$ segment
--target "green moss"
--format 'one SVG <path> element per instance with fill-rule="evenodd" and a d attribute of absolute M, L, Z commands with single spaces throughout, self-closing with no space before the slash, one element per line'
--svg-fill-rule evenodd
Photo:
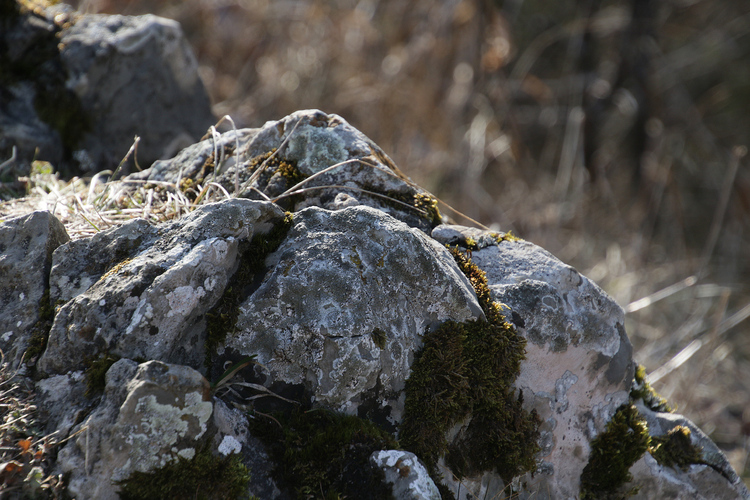
<path fill-rule="evenodd" d="M 434 197 L 425 193 L 418 193 L 413 196 L 413 205 L 418 209 L 425 211 L 427 214 L 425 218 L 429 221 L 432 227 L 434 227 L 442 223 L 442 216 L 439 211 L 438 206 L 438 200 Z"/>
<path fill-rule="evenodd" d="M 84 362 L 87 366 L 84 373 L 85 375 L 87 388 L 84 394 L 88 397 L 94 397 L 103 393 L 105 386 L 105 375 L 111 366 L 121 357 L 107 352 L 93 359 L 89 358 Z"/>
<path fill-rule="evenodd" d="M 50 289 L 46 288 L 38 304 L 39 310 L 39 317 L 37 321 L 31 329 L 29 344 L 23 358 L 27 362 L 34 360 L 40 356 L 46 348 L 55 313 L 55 309 L 50 300 Z"/>
<path fill-rule="evenodd" d="M 490 233 L 498 244 L 506 241 L 511 242 L 515 242 L 524 241 L 523 239 L 516 236 L 510 231 L 506 233 Z"/>
<path fill-rule="evenodd" d="M 180 498 L 222 500 L 234 500 L 248 497 L 247 487 L 250 477 L 248 469 L 242 462 L 240 455 L 234 454 L 224 457 L 216 456 L 206 447 L 189 460 L 181 457 L 177 460 L 149 473 L 135 472 L 127 479 L 117 483 L 120 488 L 119 495 L 122 500 L 150 499 L 155 500 L 168 500 Z"/>
<path fill-rule="evenodd" d="M 286 213 L 285 217 L 274 226 L 272 230 L 265 234 L 255 234 L 250 242 L 241 242 L 239 250 L 239 263 L 238 268 L 231 278 L 222 296 L 215 306 L 207 313 L 206 364 L 210 365 L 217 346 L 224 342 L 226 336 L 234 331 L 239 313 L 239 305 L 247 296 L 246 290 L 253 282 L 256 276 L 265 270 L 265 260 L 268 255 L 276 250 L 282 242 L 293 223 L 293 217 L 292 213 Z"/>
<path fill-rule="evenodd" d="M 274 153 L 278 150 L 274 148 L 269 151 L 250 160 L 248 168 L 252 173 L 266 161 L 265 175 L 261 175 L 261 180 L 259 184 L 266 184 L 273 174 L 277 173 L 283 177 L 286 181 L 286 189 L 290 188 L 307 178 L 307 175 L 303 174 L 297 167 L 297 162 L 280 156 Z"/>
<path fill-rule="evenodd" d="M 691 430 L 685 426 L 677 425 L 664 436 L 660 436 L 652 437 L 649 452 L 656 460 L 660 464 L 669 467 L 678 467 L 685 471 L 691 464 L 703 464 L 702 450 L 691 443 Z"/>
<path fill-rule="evenodd" d="M 525 341 L 505 319 L 501 312 L 501 305 L 492 301 L 485 274 L 458 248 L 452 248 L 451 252 L 460 268 L 471 282 L 487 319 L 460 323 L 449 321 L 424 336 L 424 346 L 415 356 L 411 374 L 406 383 L 406 397 L 404 417 L 399 433 L 402 446 L 418 455 L 425 463 L 432 474 L 437 475 L 437 461 L 443 455 L 454 473 L 461 478 L 494 469 L 507 483 L 514 477 L 536 468 L 535 455 L 539 450 L 538 444 L 540 419 L 535 411 L 527 412 L 523 407 L 522 395 L 516 396 L 512 384 L 520 370 L 520 364 L 525 356 Z M 470 416 L 472 421 L 452 443 L 447 443 L 446 432 Z"/>
<path fill-rule="evenodd" d="M 629 471 L 633 464 L 642 457 L 649 448 L 650 439 L 646 422 L 633 404 L 627 404 L 620 407 L 607 425 L 605 430 L 596 437 L 591 443 L 591 452 L 588 463 L 584 469 L 581 478 L 581 499 L 614 499 L 627 498 L 638 491 L 634 490 L 622 492 L 621 488 L 627 482 L 632 480 L 632 476 Z"/>
<path fill-rule="evenodd" d="M 657 393 L 646 380 L 646 374 L 645 367 L 639 364 L 636 369 L 633 384 L 630 393 L 631 400 L 642 400 L 647 407 L 654 411 L 661 412 L 674 412 L 673 408 L 668 404 L 667 400 Z"/>
<path fill-rule="evenodd" d="M 382 329 L 376 328 L 371 332 L 371 337 L 375 345 L 380 349 L 384 349 L 386 344 L 387 335 Z"/>
<path fill-rule="evenodd" d="M 317 498 L 331 499 L 346 498 L 367 498 L 371 499 L 390 498 L 390 488 L 385 485 L 383 473 L 369 464 L 369 457 L 374 451 L 397 448 L 398 444 L 392 436 L 371 422 L 358 417 L 345 415 L 322 409 L 308 410 L 297 408 L 286 413 L 275 413 L 274 420 L 257 414 L 251 421 L 251 432 L 265 443 L 276 467 L 273 472 L 279 483 L 288 485 L 298 499 Z"/>

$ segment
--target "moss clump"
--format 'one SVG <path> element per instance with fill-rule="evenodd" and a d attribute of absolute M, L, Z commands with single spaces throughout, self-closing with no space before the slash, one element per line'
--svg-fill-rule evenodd
<path fill-rule="evenodd" d="M 506 233 L 491 233 L 492 236 L 498 244 L 505 241 L 510 242 L 515 242 L 524 241 L 523 239 L 516 236 L 510 231 Z"/>
<path fill-rule="evenodd" d="M 103 393 L 105 386 L 105 377 L 108 370 L 121 357 L 114 354 L 105 353 L 93 359 L 89 358 L 85 363 L 87 367 L 84 372 L 86 380 L 86 384 L 87 388 L 84 394 L 88 397 L 93 397 Z"/>
<path fill-rule="evenodd" d="M 668 404 L 667 400 L 657 393 L 646 380 L 646 374 L 645 367 L 639 364 L 636 369 L 633 384 L 630 393 L 631 400 L 642 400 L 647 407 L 654 411 L 661 412 L 672 412 L 675 410 Z"/>
<path fill-rule="evenodd" d="M 605 430 L 592 441 L 589 461 L 583 471 L 581 478 L 581 499 L 619 499 L 628 497 L 636 493 L 636 489 L 624 492 L 620 491 L 623 484 L 633 479 L 629 471 L 633 464 L 642 457 L 649 448 L 650 439 L 646 422 L 633 404 L 627 404 L 620 407 L 607 425 Z"/>
<path fill-rule="evenodd" d="M 266 169 L 259 179 L 259 185 L 267 185 L 268 181 L 273 174 L 277 173 L 286 180 L 286 189 L 291 188 L 308 177 L 297 168 L 297 162 L 282 157 L 275 153 L 278 149 L 274 148 L 269 151 L 261 155 L 255 157 L 249 161 L 248 168 L 251 173 L 261 166 L 266 161 Z"/>
<path fill-rule="evenodd" d="M 426 212 L 426 219 L 430 221 L 431 226 L 434 227 L 442 223 L 442 216 L 438 208 L 438 200 L 434 197 L 425 193 L 419 193 L 414 195 L 413 200 L 413 204 L 416 208 Z"/>
<path fill-rule="evenodd" d="M 382 330 L 376 327 L 371 333 L 371 337 L 375 345 L 380 349 L 385 348 L 387 338 L 387 334 Z"/>
<path fill-rule="evenodd" d="M 240 455 L 234 454 L 224 457 L 216 456 L 206 447 L 189 460 L 181 457 L 152 472 L 134 472 L 127 480 L 118 482 L 120 498 L 124 500 L 150 499 L 155 500 L 168 500 L 180 498 L 222 500 L 234 500 L 242 498 L 248 498 L 247 487 L 250 477 L 247 467 L 243 464 Z"/>
<path fill-rule="evenodd" d="M 32 328 L 28 347 L 23 358 L 25 362 L 33 361 L 40 356 L 46 349 L 50 331 L 52 326 L 55 314 L 55 309 L 51 303 L 50 298 L 50 289 L 46 288 L 38 304 L 39 310 L 39 318 Z"/>
<path fill-rule="evenodd" d="M 266 234 L 255 234 L 251 241 L 241 243 L 239 250 L 239 264 L 238 268 L 230 280 L 222 296 L 215 306 L 206 315 L 207 327 L 206 350 L 206 366 L 210 365 L 217 346 L 225 340 L 227 335 L 233 332 L 239 315 L 239 305 L 248 295 L 248 290 L 257 275 L 265 271 L 265 258 L 279 247 L 293 223 L 293 217 L 292 213 L 286 213 L 285 217 L 279 222 Z"/>
<path fill-rule="evenodd" d="M 307 410 L 297 408 L 285 414 L 274 414 L 275 421 L 261 415 L 251 420 L 251 431 L 265 443 L 276 467 L 272 473 L 280 482 L 289 486 L 298 499 L 314 498 L 335 499 L 341 498 L 380 499 L 391 498 L 391 490 L 385 485 L 383 473 L 369 464 L 369 458 L 373 451 L 396 448 L 398 444 L 393 437 L 370 421 L 321 409 Z"/>
<path fill-rule="evenodd" d="M 702 451 L 699 447 L 694 446 L 691 441 L 691 430 L 685 426 L 679 425 L 668 431 L 667 435 L 651 437 L 651 445 L 649 452 L 659 464 L 669 467 L 678 467 L 685 471 L 691 464 L 703 464 Z"/>
<path fill-rule="evenodd" d="M 534 456 L 539 450 L 538 444 L 540 419 L 535 411 L 527 412 L 523 407 L 522 395 L 516 396 L 512 384 L 520 370 L 520 362 L 525 358 L 525 341 L 505 319 L 501 312 L 501 305 L 491 299 L 485 275 L 459 248 L 452 248 L 451 252 L 460 268 L 472 283 L 487 320 L 477 320 L 460 323 L 448 321 L 432 332 L 425 334 L 423 349 L 416 354 L 411 374 L 406 383 L 406 398 L 404 416 L 399 435 L 402 446 L 420 456 L 433 475 L 437 475 L 437 461 L 443 455 L 454 473 L 461 477 L 495 469 L 505 482 L 536 467 Z M 471 422 L 451 444 L 447 443 L 446 432 L 470 416 Z"/>

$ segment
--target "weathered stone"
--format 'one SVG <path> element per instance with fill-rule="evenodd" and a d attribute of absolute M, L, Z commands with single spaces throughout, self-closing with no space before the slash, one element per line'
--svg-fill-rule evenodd
<path fill-rule="evenodd" d="M 448 251 L 423 234 L 379 211 L 368 207 L 355 207 L 332 212 L 316 208 L 305 209 L 295 215 L 294 224 L 282 246 L 267 259 L 272 268 L 258 290 L 241 305 L 236 332 L 227 338 L 224 348 L 231 355 L 257 355 L 258 362 L 268 369 L 266 384 L 281 383 L 304 386 L 317 404 L 348 413 L 398 423 L 403 406 L 403 389 L 415 351 L 421 346 L 421 334 L 449 319 L 460 322 L 484 316 L 467 279 L 460 271 Z"/>
<path fill-rule="evenodd" d="M 200 207 L 186 217 L 155 229 L 142 220 L 135 220 L 118 228 L 100 233 L 91 238 L 70 243 L 55 254 L 51 280 L 55 289 L 55 297 L 68 301 L 58 309 L 50 335 L 47 349 L 38 364 L 41 371 L 52 374 L 80 368 L 85 356 L 90 357 L 107 352 L 123 357 L 153 359 L 201 367 L 205 356 L 205 313 L 221 298 L 229 277 L 236 269 L 238 243 L 268 230 L 284 216 L 279 208 L 269 203 L 246 200 L 229 200 Z"/>
<path fill-rule="evenodd" d="M 151 15 L 133 17 L 125 16 L 83 15 L 61 34 L 61 57 L 69 76 L 66 85 L 74 90 L 90 120 L 91 126 L 79 146 L 98 169 L 115 167 L 131 147 L 135 135 L 142 137 L 138 149 L 138 160 L 146 166 L 157 159 L 171 156 L 203 135 L 214 121 L 207 93 L 199 77 L 197 62 L 177 22 Z"/>
<path fill-rule="evenodd" d="M 0 224 L 0 347 L 7 361 L 17 365 L 29 345 L 30 337 L 35 326 L 45 327 L 37 324 L 44 319 L 42 314 L 45 309 L 51 314 L 51 304 L 45 293 L 48 289 L 48 279 L 54 250 L 69 239 L 64 227 L 58 219 L 48 212 L 38 211 L 31 214 L 6 221 Z"/>
<path fill-rule="evenodd" d="M 268 122 L 261 129 L 246 129 L 224 133 L 216 143 L 212 137 L 184 150 L 174 159 L 156 162 L 151 168 L 131 175 L 128 179 L 173 182 L 186 177 L 203 183 L 204 164 L 214 150 L 225 151 L 224 162 L 218 166 L 215 181 L 234 194 L 238 184 L 241 197 L 259 198 L 259 191 L 272 198 L 280 197 L 281 204 L 296 212 L 311 205 L 334 210 L 360 204 L 377 208 L 412 226 L 428 231 L 440 221 L 436 210 L 430 206 L 432 198 L 421 198 L 427 193 L 406 178 L 386 154 L 372 141 L 337 115 L 324 113 L 318 110 L 305 110 L 296 112 L 280 120 Z M 250 182 L 254 169 L 250 162 L 275 150 L 277 157 L 297 169 L 301 177 L 296 180 L 319 174 L 304 181 L 304 191 L 291 198 L 288 191 L 296 181 L 290 181 L 274 161 L 270 161 L 266 172 Z M 342 164 L 326 173 L 321 171 L 338 164 Z M 240 171 L 235 170 L 239 163 Z"/>
<path fill-rule="evenodd" d="M 0 163 L 9 158 L 15 145 L 17 158 L 1 174 L 28 175 L 32 159 L 49 161 L 66 174 L 114 169 L 129 150 L 136 135 L 141 137 L 137 153 L 140 165 L 148 165 L 157 159 L 170 157 L 202 136 L 214 121 L 207 93 L 199 77 L 197 62 L 177 22 L 150 15 L 135 17 L 80 14 L 63 4 L 2 17 L 0 24 Z"/>
<path fill-rule="evenodd" d="M 121 359 L 110 368 L 106 376 L 105 396 L 100 404 L 77 429 L 81 432 L 59 452 L 58 465 L 61 472 L 70 474 L 68 489 L 77 499 L 118 499 L 116 482 L 126 480 L 134 471 L 149 472 L 179 458 L 192 459 L 209 429 L 213 409 L 209 384 L 201 374 L 189 367 L 152 361 L 139 365 L 131 360 Z"/>
<path fill-rule="evenodd" d="M 669 498 L 690 498 L 702 500 L 725 500 L 741 498 L 748 498 L 748 493 L 741 480 L 731 466 L 725 456 L 718 448 L 693 422 L 681 415 L 672 413 L 655 412 L 641 403 L 636 403 L 637 408 L 647 421 L 650 436 L 661 436 L 678 426 L 686 426 L 690 431 L 691 444 L 701 450 L 701 458 L 705 463 L 686 466 L 684 471 L 680 466 L 668 466 L 660 464 L 650 453 L 646 453 L 630 470 L 634 480 L 625 485 L 625 489 L 637 488 L 638 492 L 632 498 L 636 499 Z"/>
<path fill-rule="evenodd" d="M 336 116 L 306 110 L 258 129 L 222 134 L 216 148 L 226 147 L 224 162 L 219 153 L 216 179 L 232 193 L 237 172 L 243 196 L 282 196 L 297 180 L 343 160 L 365 158 L 373 165 L 354 164 L 311 179 L 308 190 L 283 205 L 294 212 L 291 222 L 274 202 L 233 199 L 201 206 L 180 219 L 155 226 L 140 220 L 56 248 L 50 270 L 35 271 L 43 285 L 49 271 L 50 294 L 57 307 L 46 350 L 38 362 L 38 405 L 49 429 L 73 437 L 58 455 L 58 471 L 71 473 L 70 492 L 79 498 L 114 498 L 117 488 L 113 483 L 136 471 L 150 471 L 205 444 L 218 458 L 238 454 L 253 471 L 248 491 L 263 498 L 289 498 L 295 491 L 275 474 L 271 450 L 249 431 L 246 409 L 266 419 L 265 409 L 302 405 L 354 414 L 397 434 L 404 417 L 405 386 L 425 337 L 449 320 L 464 322 L 485 319 L 487 300 L 480 273 L 459 266 L 444 245 L 460 245 L 486 275 L 489 293 L 526 341 L 526 354 L 513 385 L 526 410 L 536 410 L 541 418 L 537 471 L 504 481 L 491 463 L 472 477 L 457 478 L 444 458 L 433 460 L 445 486 L 458 498 L 575 498 L 581 495 L 581 478 L 600 436 L 607 435 L 620 407 L 647 419 L 638 436 L 663 436 L 682 424 L 702 451 L 701 459 L 682 468 L 658 464 L 648 451 L 629 469 L 634 479 L 622 489 L 640 486 L 640 498 L 750 498 L 744 486 L 716 446 L 684 417 L 651 411 L 633 394 L 633 351 L 623 328 L 623 310 L 596 285 L 537 246 L 505 235 L 452 225 L 436 225 L 440 218 L 420 215 L 417 196 L 425 193 L 407 182 L 370 141 Z M 434 486 L 413 454 L 401 450 L 375 451 L 392 446 L 379 444 L 363 453 L 366 471 L 376 463 L 400 498 L 437 498 Z M 214 143 L 207 139 L 129 179 L 178 181 L 181 175 L 202 183 L 212 172 Z M 84 395 L 91 360 L 102 354 L 124 357 L 107 370 L 104 396 Z M 482 414 L 473 406 L 445 434 L 450 444 L 459 440 Z M 275 148 L 283 160 L 250 183 L 249 160 L 256 166 Z M 219 316 L 221 325 L 207 352 L 208 329 Z M 51 236 L 37 245 L 49 259 Z M 218 384 L 213 395 L 198 369 Z M 440 345 L 430 355 L 440 358 Z M 460 366 L 457 377 L 468 380 Z M 138 365 L 135 357 L 151 361 Z"/>
<path fill-rule="evenodd" d="M 488 233 L 459 226 L 437 226 L 432 235 L 445 243 L 465 243 L 469 237 L 479 249 L 472 251 L 472 261 L 486 273 L 493 298 L 508 307 L 503 312 L 527 340 L 526 357 L 515 385 L 522 392 L 527 406 L 536 409 L 543 420 L 541 442 L 542 449 L 538 471 L 519 480 L 524 491 L 544 492 L 552 498 L 572 497 L 578 494 L 579 478 L 588 461 L 590 440 L 604 427 L 620 405 L 627 401 L 634 370 L 631 345 L 624 331 L 624 313 L 618 305 L 593 283 L 539 247 L 524 241 L 500 241 Z M 489 473 L 483 477 L 462 479 L 463 491 L 493 495 L 500 493 L 505 486 Z M 448 483 L 458 490 L 458 484 L 448 479 Z M 494 491 L 485 491 L 494 483 Z"/>
<path fill-rule="evenodd" d="M 440 493 L 425 468 L 414 454 L 400 450 L 381 450 L 372 454 L 370 458 L 372 465 L 383 470 L 387 482 L 392 485 L 393 497 L 402 500 L 441 500 Z"/>

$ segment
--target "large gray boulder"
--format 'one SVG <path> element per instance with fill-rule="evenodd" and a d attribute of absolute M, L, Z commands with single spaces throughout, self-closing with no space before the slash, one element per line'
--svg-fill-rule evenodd
<path fill-rule="evenodd" d="M 90 123 L 78 147 L 98 169 L 114 167 L 125 156 L 136 135 L 142 137 L 138 147 L 138 161 L 147 166 L 157 159 L 170 157 L 202 136 L 214 121 L 207 92 L 198 74 L 198 64 L 178 22 L 152 15 L 132 16 L 83 15 L 61 32 L 61 59 L 68 74 L 66 86 L 75 92 Z"/>
<path fill-rule="evenodd" d="M 403 177 L 376 145 L 337 116 L 303 110 L 259 129 L 238 130 L 196 144 L 128 180 L 168 182 L 188 192 L 210 178 L 239 196 L 198 206 L 185 217 L 156 225 L 137 219 L 87 238 L 61 244 L 52 254 L 50 268 L 27 276 L 37 289 L 49 288 L 55 307 L 47 345 L 36 365 L 37 404 L 49 430 L 71 438 L 58 455 L 55 472 L 66 475 L 76 498 L 115 498 L 120 480 L 186 461 L 193 450 L 206 446 L 215 457 L 238 457 L 253 473 L 246 491 L 264 498 L 289 498 L 301 492 L 336 491 L 335 480 L 365 485 L 348 495 L 375 499 L 383 489 L 408 498 L 445 498 L 597 498 L 639 491 L 640 498 L 750 498 L 748 492 L 716 446 L 683 416 L 663 412 L 644 395 L 643 380 L 635 382 L 632 348 L 623 327 L 623 310 L 595 284 L 536 245 L 506 235 L 446 224 L 429 195 Z M 46 256 L 59 242 L 14 236 L 7 239 L 8 270 L 30 250 Z M 481 431 L 496 442 L 497 436 L 527 436 L 529 441 L 493 446 L 488 462 Z M 22 308 L 21 296 L 0 280 L 0 293 L 9 308 Z M 413 387 L 441 390 L 415 409 Z M 12 220 L 0 226 L 0 234 L 22 234 L 24 225 Z M 301 185 L 315 189 L 287 191 L 334 164 L 351 161 Z M 496 377 L 495 367 L 507 377 L 501 389 L 483 382 Z M 90 389 L 98 371 L 105 374 L 103 394 Z M 475 379 L 487 393 L 465 397 Z M 471 461 L 473 453 L 485 458 L 464 468 L 455 456 Z M 315 467 L 314 488 L 299 477 Z M 488 409 L 504 408 L 503 419 L 488 418 Z M 664 451 L 679 444 L 684 450 L 676 459 Z M 321 429 L 320 422 L 338 422 L 342 429 Z M 25 339 L 31 334 L 26 327 L 8 338 Z M 436 428 L 438 447 L 425 443 Z M 330 470 L 335 457 L 352 459 Z M 330 441 L 344 439 L 330 455 Z M 397 435 L 407 450 L 395 450 Z M 268 171 L 258 170 L 267 159 Z"/>
<path fill-rule="evenodd" d="M 63 4 L 49 7 L 34 7 L 33 11 L 11 11 L 0 17 L 0 121 L 0 163 L 12 157 L 14 147 L 15 156 L 0 175 L 28 175 L 32 159 L 49 161 L 66 174 L 95 172 L 106 169 L 114 170 L 133 144 L 136 134 L 141 138 L 137 151 L 139 165 L 147 166 L 157 159 L 170 157 L 202 136 L 214 121 L 207 92 L 199 78 L 197 62 L 177 22 L 151 15 L 132 17 L 82 14 Z M 10 2 L 9 9 L 18 8 L 15 2 Z"/>

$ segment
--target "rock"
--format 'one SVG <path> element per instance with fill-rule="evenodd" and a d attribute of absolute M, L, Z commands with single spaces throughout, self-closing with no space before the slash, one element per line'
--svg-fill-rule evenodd
<path fill-rule="evenodd" d="M 49 212 L 38 211 L 31 214 L 6 221 L 0 224 L 0 348 L 5 356 L 5 360 L 17 366 L 28 348 L 35 328 L 41 329 L 50 328 L 41 323 L 51 321 L 52 311 L 48 293 L 49 289 L 48 280 L 54 249 L 70 240 L 62 223 Z"/>
<path fill-rule="evenodd" d="M 393 423 L 400 421 L 403 404 L 400 398 L 414 353 L 421 346 L 420 337 L 423 332 L 447 320 L 464 321 L 484 316 L 469 283 L 446 250 L 423 234 L 379 211 L 368 207 L 355 207 L 333 212 L 315 208 L 305 209 L 296 214 L 293 225 L 284 243 L 268 260 L 272 268 L 257 291 L 241 304 L 235 331 L 218 350 L 232 356 L 257 355 L 257 361 L 268 369 L 266 384 L 302 385 L 316 403 L 332 409 Z"/>
<path fill-rule="evenodd" d="M 302 110 L 280 120 L 268 122 L 261 129 L 244 129 L 223 134 L 219 140 L 207 139 L 184 150 L 173 159 L 156 162 L 150 169 L 128 176 L 131 181 L 157 181 L 175 183 L 188 178 L 195 184 L 202 184 L 208 178 L 220 184 L 230 193 L 239 192 L 240 197 L 278 199 L 283 206 L 294 212 L 310 206 L 334 209 L 362 204 L 376 208 L 428 233 L 440 220 L 436 200 L 405 177 L 386 154 L 372 141 L 337 115 L 324 113 L 318 110 Z M 303 180 L 304 191 L 291 196 L 289 190 Z M 215 171 L 213 157 L 215 148 L 219 153 L 219 164 Z M 263 173 L 256 173 L 265 160 L 268 166 Z"/>
<path fill-rule="evenodd" d="M 139 365 L 131 360 L 121 359 L 110 368 L 106 376 L 105 396 L 102 402 L 77 429 L 81 432 L 59 452 L 58 466 L 61 471 L 70 474 L 68 489 L 78 499 L 118 499 L 116 482 L 127 479 L 134 471 L 149 472 L 181 457 L 191 460 L 207 433 L 213 410 L 209 384 L 201 374 L 188 367 L 152 361 Z"/>
<path fill-rule="evenodd" d="M 75 91 L 90 122 L 90 129 L 84 135 L 78 149 L 85 151 L 97 169 L 114 168 L 128 151 L 136 134 L 142 138 L 138 148 L 138 160 L 145 166 L 160 158 L 170 157 L 202 136 L 214 121 L 207 93 L 199 77 L 197 62 L 177 22 L 151 15 L 137 16 L 83 15 L 61 33 L 61 58 L 69 76 L 65 86 Z"/>
<path fill-rule="evenodd" d="M 689 498 L 710 500 L 747 498 L 747 490 L 740 479 L 718 447 L 692 422 L 681 415 L 654 411 L 642 404 L 637 404 L 638 409 L 648 423 L 649 432 L 652 437 L 665 435 L 671 430 L 679 426 L 689 428 L 691 444 L 700 450 L 701 459 L 704 463 L 688 465 L 683 468 L 678 465 L 669 466 L 659 463 L 651 453 L 646 453 L 630 470 L 634 480 L 626 484 L 626 488 L 638 487 L 638 492 L 630 498 L 638 499 L 661 498 Z"/>
<path fill-rule="evenodd" d="M 202 206 L 184 218 L 156 229 L 142 220 L 134 220 L 118 228 L 99 233 L 92 238 L 79 240 L 62 247 L 55 255 L 50 279 L 55 289 L 54 296 L 66 302 L 58 309 L 49 337 L 48 346 L 39 363 L 39 369 L 48 374 L 59 374 L 82 368 L 85 356 L 90 358 L 107 353 L 129 358 L 157 359 L 202 368 L 205 355 L 206 325 L 204 316 L 221 297 L 228 280 L 236 268 L 239 242 L 268 231 L 284 214 L 279 208 L 269 203 L 246 200 L 231 200 L 226 202 Z"/>
<path fill-rule="evenodd" d="M 540 463 L 537 473 L 520 479 L 527 491 L 546 491 L 554 498 L 565 498 L 577 495 L 579 478 L 589 459 L 591 439 L 603 429 L 620 405 L 628 401 L 634 370 L 631 345 L 624 330 L 624 311 L 598 287 L 544 250 L 530 243 L 521 241 L 499 241 L 488 233 L 458 226 L 447 227 L 437 226 L 432 234 L 445 243 L 472 239 L 479 248 L 472 251 L 472 261 L 485 272 L 493 298 L 508 307 L 503 311 L 527 340 L 525 360 L 515 384 L 523 393 L 526 404 L 537 411 L 542 418 Z M 461 483 L 464 487 L 480 489 L 483 479 L 465 479 Z"/>
<path fill-rule="evenodd" d="M 642 496 L 750 498 L 749 494 L 716 446 L 683 416 L 657 412 L 641 375 L 634 377 L 633 351 L 624 329 L 622 309 L 597 286 L 541 248 L 507 234 L 443 224 L 434 199 L 403 177 L 376 145 L 337 116 L 305 110 L 258 129 L 232 131 L 188 147 L 177 156 L 127 178 L 132 190 L 138 181 L 168 181 L 187 193 L 213 178 L 239 197 L 202 205 L 178 219 L 153 226 L 141 219 L 58 247 L 33 278 L 41 292 L 48 274 L 50 297 L 57 304 L 47 346 L 36 365 L 38 405 L 49 430 L 71 437 L 57 457 L 56 471 L 70 473 L 70 492 L 79 498 L 115 498 L 118 482 L 188 457 L 200 447 L 216 459 L 236 459 L 252 469 L 252 478 L 240 487 L 263 498 L 291 498 L 304 490 L 336 495 L 336 484 L 362 484 L 358 498 L 374 497 L 385 487 L 401 498 L 438 498 L 437 487 L 444 498 L 588 498 L 629 493 L 636 486 Z M 19 249 L 28 225 L 10 220 L 12 240 Z M 34 246 L 45 261 L 56 246 L 48 235 Z M 595 490 L 591 474 L 620 481 Z M 679 462 L 670 462 L 669 447 L 688 449 Z M 90 391 L 106 369 L 104 395 Z M 306 190 L 288 192 L 307 178 Z M 413 387 L 432 397 L 421 402 Z M 330 165 L 353 160 L 326 173 Z"/>
<path fill-rule="evenodd" d="M 12 149 L 16 146 L 16 159 L 4 174 L 29 175 L 31 159 L 50 161 L 67 175 L 115 169 L 131 147 L 136 135 L 141 137 L 137 155 L 140 165 L 148 165 L 157 159 L 171 156 L 203 135 L 214 121 L 207 93 L 198 75 L 197 63 L 177 22 L 149 15 L 136 17 L 79 14 L 68 6 L 61 4 L 0 18 L 0 74 L 0 94 L 3 104 L 0 108 L 0 144 L 1 162 L 11 157 Z"/>
<path fill-rule="evenodd" d="M 382 450 L 371 454 L 370 462 L 384 471 L 387 482 L 392 485 L 393 497 L 402 500 L 441 500 L 440 493 L 425 468 L 414 454 L 400 450 Z"/>

